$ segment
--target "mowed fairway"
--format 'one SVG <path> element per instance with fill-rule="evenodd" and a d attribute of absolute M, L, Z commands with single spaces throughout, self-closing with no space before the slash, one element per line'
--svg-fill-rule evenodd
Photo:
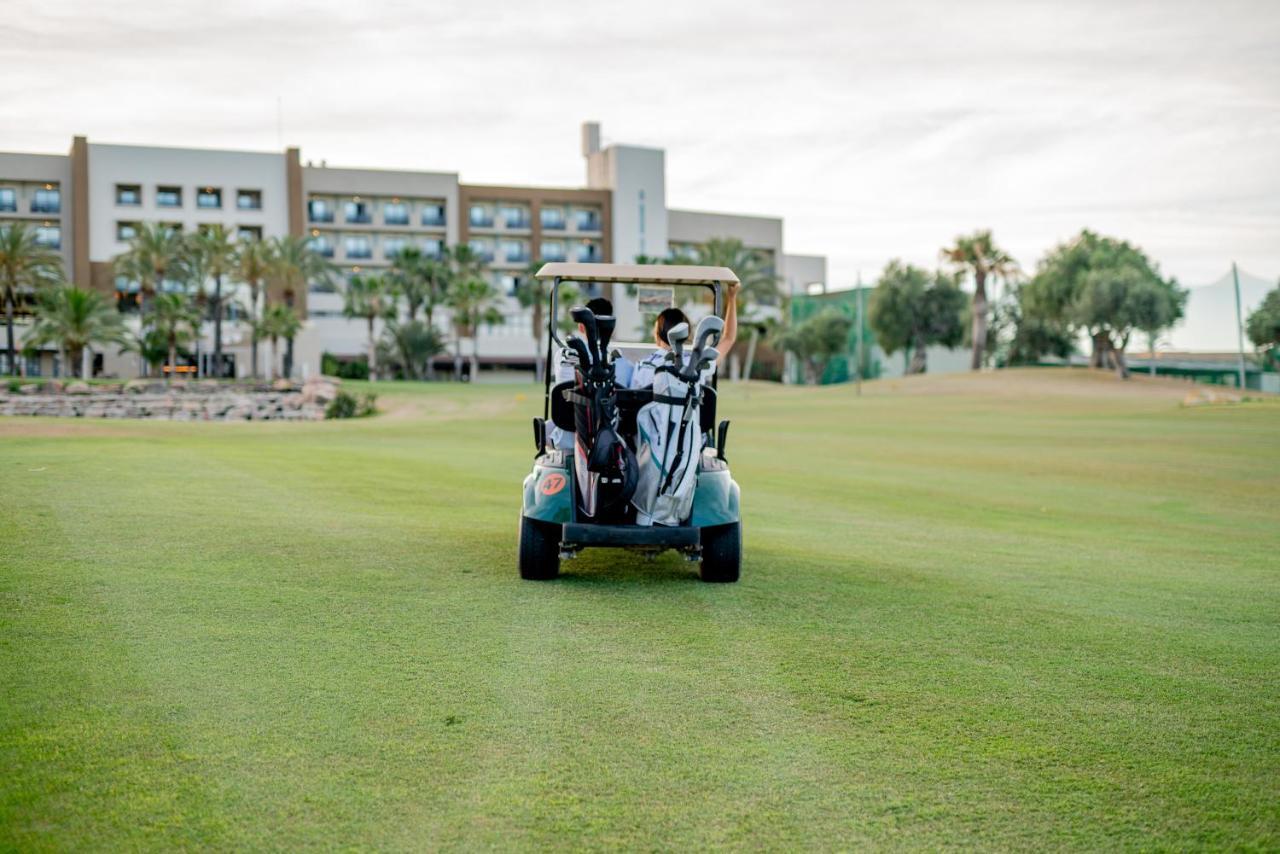
<path fill-rule="evenodd" d="M 532 459 L 530 417 L 542 409 L 532 386 L 380 388 L 383 417 L 316 424 L 197 424 L 0 419 L 0 849 L 635 846 L 639 848 L 937 846 L 1044 848 L 1280 847 L 1280 404 L 1181 408 L 1185 388 L 1071 372 L 1026 372 L 873 384 L 859 400 L 850 388 L 726 388 L 720 414 L 733 420 L 728 455 L 743 489 L 745 563 L 740 585 L 701 585 L 692 566 L 669 555 L 651 563 L 617 552 L 584 553 L 556 583 L 519 582 L 514 555 L 520 483 Z"/>

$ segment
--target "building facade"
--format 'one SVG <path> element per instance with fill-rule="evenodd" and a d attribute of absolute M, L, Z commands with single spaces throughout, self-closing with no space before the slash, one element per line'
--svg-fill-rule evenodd
<path fill-rule="evenodd" d="M 601 144 L 598 124 L 583 125 L 586 187 L 527 187 L 466 184 L 451 172 L 339 168 L 302 161 L 300 149 L 263 152 L 100 144 L 77 136 L 67 154 L 0 153 L 0 220 L 31 223 L 41 243 L 61 253 L 69 280 L 111 296 L 124 312 L 136 315 L 138 284 L 115 275 L 113 262 L 142 224 L 161 224 L 187 234 L 218 224 L 242 240 L 258 240 L 286 236 L 304 237 L 340 271 L 331 282 L 315 282 L 288 298 L 305 321 L 294 355 L 295 375 L 317 373 L 323 352 L 350 359 L 366 352 L 367 325 L 343 317 L 343 288 L 347 276 L 387 269 L 398 251 L 413 245 L 429 256 L 440 256 L 452 245 L 465 242 L 483 259 L 500 296 L 502 322 L 481 328 L 474 344 L 481 365 L 529 369 L 534 363 L 538 336 L 517 296 L 535 264 L 546 261 L 629 262 L 638 257 L 676 257 L 715 237 L 737 238 L 769 259 L 785 292 L 825 277 L 825 259 L 785 254 L 781 218 L 668 209 L 663 149 Z M 224 324 L 224 348 L 238 376 L 249 373 L 248 330 L 233 313 Z M 129 376 L 138 372 L 136 357 L 103 352 L 96 365 L 104 375 Z M 641 318 L 633 298 L 611 291 L 622 328 L 633 329 Z M 45 375 L 59 371 L 57 354 L 45 353 L 23 369 Z M 247 304 L 244 286 L 228 281 L 223 288 L 229 303 Z M 448 311 L 437 312 L 437 327 L 449 337 Z M 210 329 L 200 346 L 211 350 Z"/>

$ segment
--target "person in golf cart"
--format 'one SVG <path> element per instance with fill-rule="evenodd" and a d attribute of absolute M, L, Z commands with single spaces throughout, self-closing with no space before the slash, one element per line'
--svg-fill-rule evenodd
<path fill-rule="evenodd" d="M 632 362 L 624 357 L 619 356 L 614 363 L 615 382 L 618 388 L 630 388 L 634 367 Z M 574 443 L 574 435 L 572 431 L 568 431 L 553 425 L 548 431 L 547 438 L 552 446 L 564 450 L 572 450 Z M 558 354 L 554 375 L 557 383 L 574 380 L 575 375 L 574 367 L 565 357 L 562 349 Z M 613 307 L 611 301 L 602 297 L 596 297 L 587 302 L 586 307 L 597 316 L 613 316 Z M 578 327 L 579 334 L 585 336 L 585 330 L 580 323 Z"/>
<path fill-rule="evenodd" d="M 653 386 L 656 369 L 665 363 L 670 347 L 667 335 L 668 331 L 681 323 L 692 325 L 683 311 L 675 307 L 664 309 L 657 317 L 654 324 L 654 342 L 657 349 L 634 366 L 628 388 L 636 389 Z M 727 290 L 724 324 L 724 329 L 716 348 L 721 358 L 701 377 L 704 384 L 708 383 L 718 364 L 728 355 L 735 343 L 737 330 L 736 312 L 738 283 L 730 283 Z"/>

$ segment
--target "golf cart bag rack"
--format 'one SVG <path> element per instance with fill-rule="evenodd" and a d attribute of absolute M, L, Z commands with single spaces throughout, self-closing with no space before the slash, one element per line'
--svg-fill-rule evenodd
<path fill-rule="evenodd" d="M 573 431 L 575 427 L 575 414 L 574 407 L 575 381 L 567 380 L 556 384 L 550 391 L 550 413 L 552 423 L 565 431 Z M 634 434 L 636 427 L 636 417 L 641 407 L 653 401 L 654 397 L 652 388 L 620 389 L 616 391 L 616 402 L 621 421 L 621 433 Z M 700 411 L 700 429 L 705 433 L 714 431 L 716 423 L 716 390 L 708 385 L 702 389 L 702 401 Z"/>

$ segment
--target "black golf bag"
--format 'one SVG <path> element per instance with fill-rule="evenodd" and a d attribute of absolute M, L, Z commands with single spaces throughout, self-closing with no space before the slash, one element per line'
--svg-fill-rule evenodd
<path fill-rule="evenodd" d="M 614 317 L 596 317 L 587 308 L 575 307 L 570 315 L 586 329 L 586 342 L 575 335 L 568 340 L 569 349 L 575 358 L 575 388 L 563 392 L 575 409 L 575 471 L 579 513 L 597 523 L 621 522 L 625 520 L 638 478 L 638 469 L 633 451 L 618 434 L 619 416 L 617 408 L 614 358 L 606 351 L 614 326 Z"/>

